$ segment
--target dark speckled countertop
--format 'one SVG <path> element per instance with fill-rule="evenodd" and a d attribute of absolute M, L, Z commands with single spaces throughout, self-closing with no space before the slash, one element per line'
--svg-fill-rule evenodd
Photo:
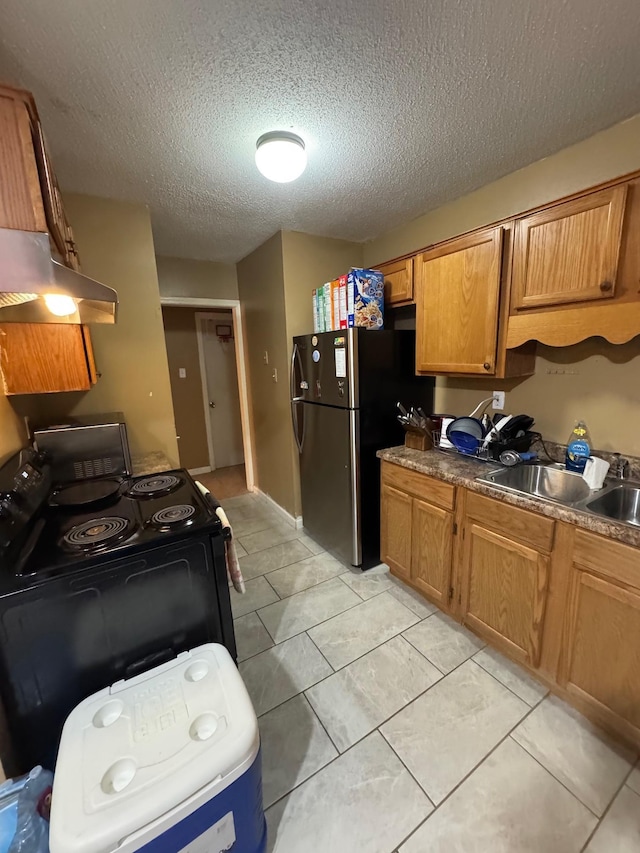
<path fill-rule="evenodd" d="M 640 527 L 635 527 L 587 512 L 540 498 L 509 492 L 492 485 L 476 481 L 476 477 L 482 476 L 500 467 L 497 463 L 492 464 L 441 452 L 436 450 L 421 451 L 400 446 L 378 451 L 377 456 L 383 460 L 485 495 L 511 505 L 532 511 L 562 521 L 574 524 L 584 529 L 633 546 L 640 547 Z"/>

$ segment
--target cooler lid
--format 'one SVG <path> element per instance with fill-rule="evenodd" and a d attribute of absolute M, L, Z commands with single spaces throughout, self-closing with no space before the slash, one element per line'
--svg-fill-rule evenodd
<path fill-rule="evenodd" d="M 64 726 L 55 770 L 50 833 L 51 853 L 99 853 L 115 849 L 120 841 L 175 808 L 200 789 L 218 779 L 224 788 L 224 779 L 256 754 L 259 742 L 257 720 L 246 689 L 228 650 L 219 644 L 207 644 L 179 655 L 176 659 L 129 680 L 118 682 L 86 699 L 71 712 Z"/>

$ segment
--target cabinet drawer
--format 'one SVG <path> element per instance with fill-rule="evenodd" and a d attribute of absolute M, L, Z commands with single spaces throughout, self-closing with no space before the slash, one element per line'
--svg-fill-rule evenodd
<path fill-rule="evenodd" d="M 574 563 L 581 568 L 589 569 L 600 575 L 612 578 L 627 585 L 640 589 L 640 550 L 636 548 L 578 529 L 575 535 L 573 558 Z"/>
<path fill-rule="evenodd" d="M 455 487 L 442 481 L 397 465 L 383 461 L 381 468 L 383 483 L 446 509 L 453 509 L 455 502 Z"/>
<path fill-rule="evenodd" d="M 528 544 L 541 551 L 550 552 L 553 544 L 555 521 L 534 513 L 505 504 L 497 500 L 469 491 L 467 495 L 466 508 L 466 515 L 478 521 L 484 526 L 515 539 Z"/>

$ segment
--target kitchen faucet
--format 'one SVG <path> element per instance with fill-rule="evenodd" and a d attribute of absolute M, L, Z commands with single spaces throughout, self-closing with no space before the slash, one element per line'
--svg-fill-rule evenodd
<path fill-rule="evenodd" d="M 623 480 L 629 478 L 629 461 L 625 458 L 621 456 L 621 454 L 617 452 L 613 454 L 612 468 L 614 477 L 620 480 Z"/>

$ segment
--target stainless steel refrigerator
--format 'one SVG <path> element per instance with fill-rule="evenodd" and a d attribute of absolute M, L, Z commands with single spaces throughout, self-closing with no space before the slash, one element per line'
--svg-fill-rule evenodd
<path fill-rule="evenodd" d="M 310 536 L 345 563 L 366 569 L 380 562 L 380 494 L 378 449 L 403 443 L 404 433 L 396 418 L 396 403 L 399 399 L 407 406 L 420 406 L 428 413 L 433 411 L 433 378 L 415 376 L 415 331 L 372 331 L 353 327 L 346 330 L 294 337 L 291 370 L 291 407 L 294 434 L 299 453 L 303 526 Z"/>

